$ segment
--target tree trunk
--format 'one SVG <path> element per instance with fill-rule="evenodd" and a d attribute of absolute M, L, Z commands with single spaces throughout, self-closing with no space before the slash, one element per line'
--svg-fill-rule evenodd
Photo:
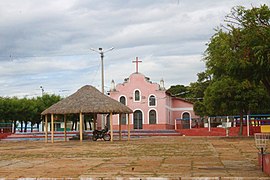
<path fill-rule="evenodd" d="M 27 121 L 24 121 L 25 125 L 24 130 L 24 132 L 27 132 Z"/>
<path fill-rule="evenodd" d="M 92 130 L 91 121 L 90 119 L 89 122 L 90 130 Z"/>
<path fill-rule="evenodd" d="M 84 129 L 87 130 L 87 122 L 84 118 Z"/>
<path fill-rule="evenodd" d="M 240 123 L 239 136 L 242 136 L 243 134 L 243 111 L 241 111 L 240 114 Z"/>
<path fill-rule="evenodd" d="M 77 119 L 75 122 L 75 132 L 77 129 Z"/>
<path fill-rule="evenodd" d="M 72 121 L 71 131 L 74 131 L 74 121 Z"/>
<path fill-rule="evenodd" d="M 33 132 L 33 123 L 31 121 L 31 132 Z"/>
<path fill-rule="evenodd" d="M 16 133 L 16 120 L 14 120 L 14 122 L 13 120 L 14 125 L 13 129 L 14 127 L 13 132 L 14 133 Z"/>
<path fill-rule="evenodd" d="M 77 120 L 73 121 L 72 122 L 72 131 L 76 130 L 75 131 L 78 129 L 77 128 Z"/>
<path fill-rule="evenodd" d="M 40 121 L 39 123 L 38 121 L 37 126 L 37 131 L 39 132 Z"/>
<path fill-rule="evenodd" d="M 21 130 L 19 131 L 23 132 L 23 121 L 21 121 Z"/>

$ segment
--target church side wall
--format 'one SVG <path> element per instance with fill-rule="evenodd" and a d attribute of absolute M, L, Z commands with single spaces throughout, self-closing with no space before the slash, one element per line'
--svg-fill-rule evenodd
<path fill-rule="evenodd" d="M 179 99 L 173 99 L 172 102 L 172 108 L 174 112 L 174 119 L 177 118 L 182 118 L 182 114 L 186 112 L 190 114 L 191 118 L 197 118 L 199 117 L 195 115 L 193 108 L 193 104 L 188 102 L 183 101 Z"/>

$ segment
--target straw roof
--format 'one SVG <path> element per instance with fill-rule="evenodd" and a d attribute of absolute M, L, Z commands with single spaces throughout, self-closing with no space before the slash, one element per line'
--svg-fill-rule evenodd
<path fill-rule="evenodd" d="M 83 113 L 96 113 L 100 114 L 111 113 L 115 114 L 126 113 L 132 113 L 133 111 L 129 108 L 121 103 L 103 94 L 95 88 L 93 86 L 87 85 L 81 88 L 75 93 L 64 99 L 58 102 L 42 112 L 41 114 L 43 115 L 50 114 L 73 114 L 82 112 Z"/>

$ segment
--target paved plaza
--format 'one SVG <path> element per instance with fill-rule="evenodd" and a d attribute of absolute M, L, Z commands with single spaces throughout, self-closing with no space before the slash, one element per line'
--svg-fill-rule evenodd
<path fill-rule="evenodd" d="M 46 143 L 39 141 L 30 141 L 14 142 L 0 141 L 0 177 L 8 179 L 13 178 L 77 178 L 84 179 L 88 178 L 119 179 L 194 179 L 202 179 L 202 177 L 209 179 L 239 179 L 239 177 L 244 177 L 241 179 L 270 179 L 267 175 L 263 173 L 258 165 L 257 155 L 258 151 L 255 146 L 254 138 L 236 138 L 214 137 L 182 137 L 150 137 L 132 138 L 129 142 L 125 140 L 121 141 L 108 142 L 100 141 L 95 142 L 91 141 L 85 141 L 81 143 L 77 141 Z"/>

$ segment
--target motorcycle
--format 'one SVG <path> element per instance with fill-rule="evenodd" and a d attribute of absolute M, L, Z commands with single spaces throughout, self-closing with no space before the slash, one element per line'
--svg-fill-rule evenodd
<path fill-rule="evenodd" d="M 105 125 L 104 129 L 100 130 L 94 130 L 93 133 L 92 139 L 93 141 L 97 141 L 97 139 L 104 139 L 104 141 L 110 141 L 111 137 L 110 133 L 108 131 L 108 127 L 106 126 Z"/>

